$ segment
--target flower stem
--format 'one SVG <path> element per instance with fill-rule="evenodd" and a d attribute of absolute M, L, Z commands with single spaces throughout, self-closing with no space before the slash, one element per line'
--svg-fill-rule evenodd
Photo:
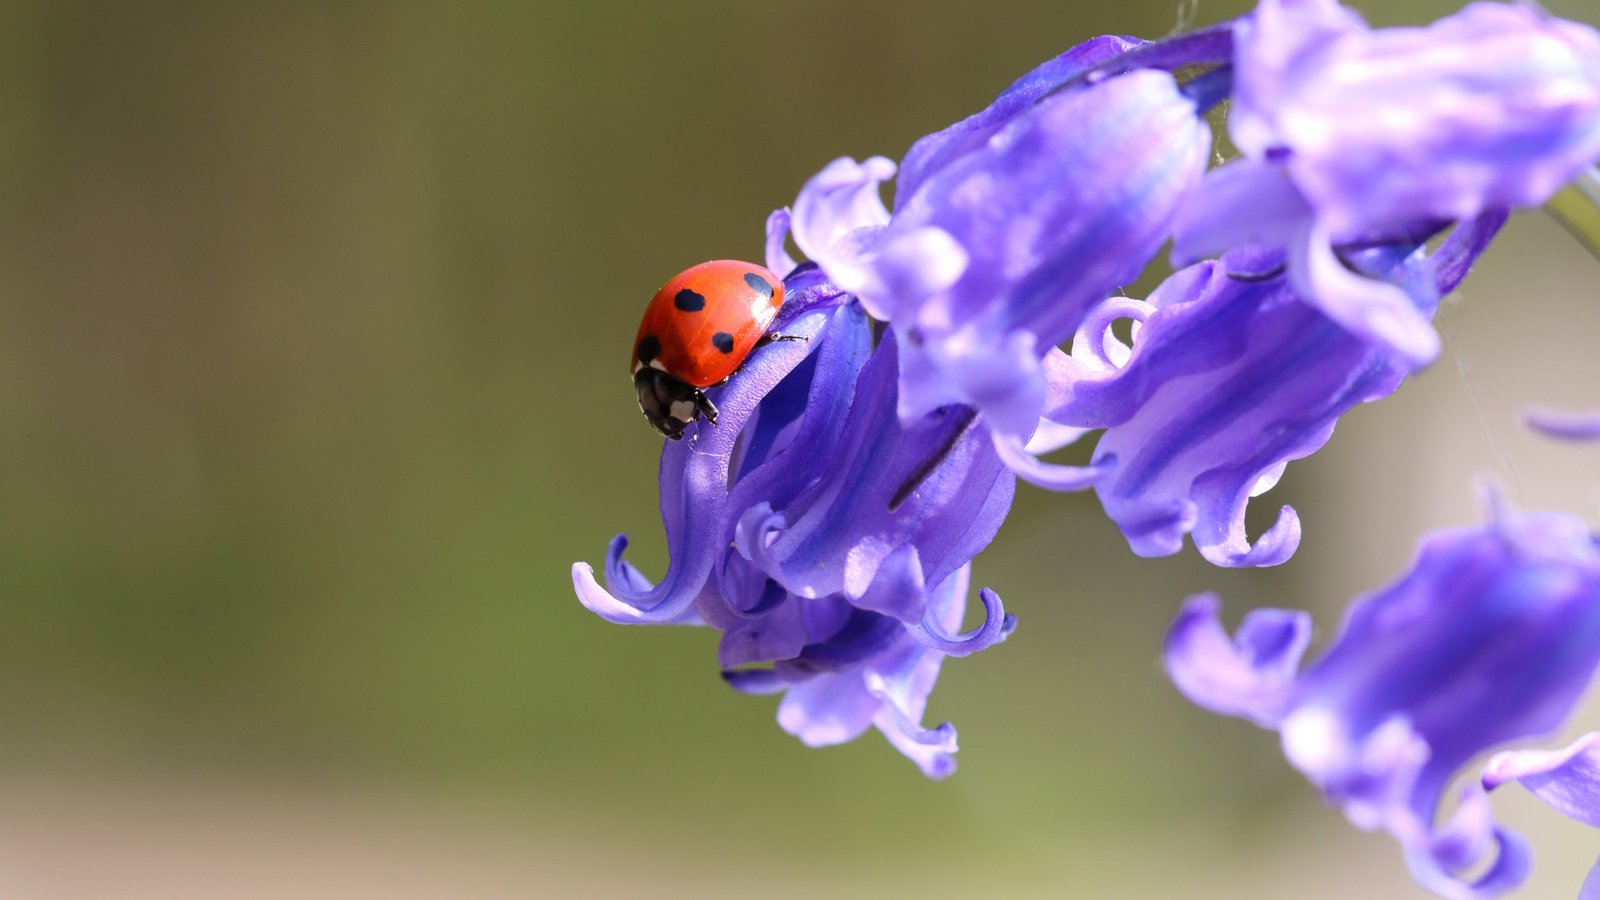
<path fill-rule="evenodd" d="M 1548 201 L 1544 207 L 1545 211 L 1569 231 L 1591 254 L 1600 260 L 1600 168 L 1590 167 L 1582 172 L 1577 178 Z"/>

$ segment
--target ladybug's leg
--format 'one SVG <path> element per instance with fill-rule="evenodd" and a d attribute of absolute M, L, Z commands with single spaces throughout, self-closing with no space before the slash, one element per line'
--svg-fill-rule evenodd
<path fill-rule="evenodd" d="M 760 347 L 771 343 L 783 341 L 808 341 L 810 337 L 801 335 L 790 335 L 773 332 L 764 334 L 755 346 Z"/>
<path fill-rule="evenodd" d="M 718 412 L 717 408 L 703 391 L 696 391 L 694 398 L 695 407 L 712 425 L 716 425 Z"/>

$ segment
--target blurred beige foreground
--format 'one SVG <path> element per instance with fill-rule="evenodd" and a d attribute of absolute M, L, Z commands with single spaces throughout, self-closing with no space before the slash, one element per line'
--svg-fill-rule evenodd
<path fill-rule="evenodd" d="M 720 859 L 715 849 L 697 846 L 692 835 L 644 835 L 564 829 L 555 809 L 519 816 L 462 813 L 409 794 L 357 795 L 294 787 L 194 781 L 136 782 L 125 778 L 55 779 L 0 784 L 0 896 L 36 900 L 282 900 L 395 900 L 652 897 L 1062 897 L 1061 890 L 994 870 L 978 859 L 962 860 L 950 878 L 933 880 L 915 867 L 893 873 L 843 870 L 809 861 L 801 846 L 782 856 Z M 1375 853 L 1386 864 L 1382 842 L 1361 839 L 1314 816 L 1285 824 L 1277 843 L 1258 847 L 1256 860 L 1235 856 L 1202 829 L 1154 830 L 1142 848 L 1083 845 L 1063 848 L 1054 865 L 1068 871 L 1090 860 L 1095 869 L 1121 870 L 1121 877 L 1080 895 L 1152 900 L 1251 897 L 1348 898 L 1362 893 L 1370 878 L 1351 866 L 1328 866 L 1326 851 Z"/>

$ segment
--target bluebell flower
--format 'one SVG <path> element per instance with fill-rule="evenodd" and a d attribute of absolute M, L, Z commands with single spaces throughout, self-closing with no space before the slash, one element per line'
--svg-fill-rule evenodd
<path fill-rule="evenodd" d="M 955 730 L 947 725 L 925 730 L 919 723 L 943 657 L 973 653 L 1004 639 L 1014 624 L 992 592 L 982 591 L 985 621 L 969 634 L 958 634 L 966 604 L 969 562 L 990 541 L 1009 509 L 1016 484 L 971 410 L 953 407 L 905 424 L 896 416 L 898 367 L 894 337 L 875 342 L 862 307 L 807 264 L 786 277 L 787 300 L 776 328 L 807 339 L 761 347 L 715 396 L 719 422 L 692 424 L 683 441 L 664 442 L 660 471 L 661 508 L 670 558 L 667 574 L 655 585 L 623 558 L 627 538 L 620 536 L 610 546 L 602 588 L 589 565 L 577 562 L 571 571 L 580 601 L 603 618 L 619 623 L 709 625 L 721 632 L 718 659 L 727 683 L 749 693 L 787 692 L 778 712 L 780 725 L 812 746 L 852 740 L 873 724 L 930 776 L 941 777 L 954 769 Z M 785 216 L 773 218 L 774 246 L 780 246 Z M 779 272 L 788 261 L 776 256 L 768 261 Z"/>
<path fill-rule="evenodd" d="M 1211 171 L 1186 205 L 1175 228 L 1175 257 L 1182 263 L 1248 243 L 1285 247 L 1299 293 L 1356 334 L 1397 351 L 1414 366 L 1430 362 L 1438 352 L 1438 337 L 1408 297 L 1392 286 L 1347 270 L 1334 250 L 1338 245 L 1419 234 L 1497 208 L 1541 205 L 1578 171 L 1600 159 L 1600 35 L 1586 26 L 1553 18 L 1530 4 L 1477 3 L 1426 28 L 1369 29 L 1354 12 L 1331 0 L 1262 0 L 1256 12 L 1236 24 L 1229 134 L 1245 156 Z"/>
<path fill-rule="evenodd" d="M 1104 428 L 1089 469 L 1047 465 L 1016 454 L 1009 459 L 1020 475 L 1048 487 L 1094 486 L 1109 516 L 1120 526 L 1135 553 L 1146 557 L 1176 553 L 1189 533 L 1207 561 L 1224 566 L 1273 565 L 1285 561 L 1298 546 L 1302 528 L 1294 509 L 1284 505 L 1274 526 L 1252 544 L 1245 531 L 1245 508 L 1250 499 L 1273 487 L 1290 461 L 1312 454 L 1329 440 L 1338 418 L 1354 406 L 1390 395 L 1411 371 L 1404 359 L 1353 334 L 1301 298 L 1281 250 L 1246 248 L 1175 273 L 1145 301 L 1114 297 L 1094 310 L 1075 337 L 1070 356 L 1058 351 L 1045 358 L 1050 393 L 1044 413 L 1049 421 L 1080 433 Z M 1434 255 L 1417 245 L 1392 244 L 1349 255 L 1363 275 L 1401 292 L 1426 321 L 1442 296 L 1456 287 L 1504 221 L 1504 213 L 1490 213 L 1457 227 Z M 1124 319 L 1135 322 L 1131 347 L 1113 335 L 1111 324 Z"/>
<path fill-rule="evenodd" d="M 892 213 L 879 198 L 880 185 L 895 174 L 895 165 L 885 158 L 835 160 L 805 186 L 793 206 L 795 244 L 839 286 L 857 296 L 872 315 L 891 324 L 902 352 L 899 413 L 907 422 L 953 403 L 976 408 L 995 432 L 1026 440 L 1038 424 L 1047 392 L 1041 358 L 1073 333 L 1089 309 L 1140 272 L 1164 242 L 1178 206 L 1205 170 L 1212 134 L 1169 72 L 1117 63 L 1141 48 L 1126 38 L 1100 38 L 1075 48 L 1019 80 L 986 110 L 916 143 L 906 155 Z"/>
<path fill-rule="evenodd" d="M 1172 627 L 1165 650 L 1168 673 L 1188 699 L 1217 713 L 1240 716 L 1280 732 L 1286 757 L 1361 829 L 1384 829 L 1400 842 L 1416 880 L 1444 897 L 1489 898 L 1521 882 L 1529 869 L 1529 853 L 1521 838 L 1495 825 L 1482 784 L 1470 783 L 1460 793 L 1455 810 L 1441 821 L 1441 805 L 1454 776 L 1480 755 L 1506 744 L 1548 736 L 1562 725 L 1600 665 L 1600 551 L 1584 523 L 1568 515 L 1498 513 L 1488 525 L 1435 533 L 1424 540 L 1411 570 L 1393 584 L 1352 604 L 1340 633 L 1313 664 L 1299 667 L 1310 636 L 1310 619 L 1303 613 L 1270 609 L 1251 612 L 1231 639 L 1218 622 L 1219 601 L 1209 594 L 1190 599 Z M 1510 765 L 1495 778 L 1516 777 Z"/>

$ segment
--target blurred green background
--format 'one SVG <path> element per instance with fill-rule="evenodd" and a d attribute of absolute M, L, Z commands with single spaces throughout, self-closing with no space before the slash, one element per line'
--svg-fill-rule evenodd
<path fill-rule="evenodd" d="M 651 291 L 684 265 L 710 257 L 761 258 L 763 217 L 835 155 L 900 155 L 913 139 L 977 109 L 1030 66 L 1097 32 L 1157 35 L 1244 11 L 1247 2 L 992 3 L 802 2 L 111 3 L 6 1 L 0 12 L 0 853 L 0 895 L 22 897 L 452 897 L 635 896 L 1404 897 L 1416 894 L 1391 843 L 1352 831 L 1282 761 L 1273 736 L 1190 708 L 1160 674 L 1159 639 L 1185 593 L 1219 589 L 1232 615 L 1269 602 L 1316 608 L 1327 635 L 1345 598 L 1396 574 L 1422 529 L 1477 520 L 1471 477 L 1494 471 L 1521 504 L 1597 512 L 1597 452 L 1536 441 L 1516 428 L 1521 404 L 1600 404 L 1598 264 L 1540 215 L 1521 217 L 1442 317 L 1447 357 L 1389 401 L 1350 415 L 1326 452 L 1296 466 L 1251 517 L 1268 523 L 1281 501 L 1301 510 L 1307 542 L 1289 565 L 1269 571 L 1216 571 L 1196 559 L 1135 560 L 1092 498 L 1022 489 L 1011 519 L 974 571 L 1022 621 L 1003 648 L 947 664 L 928 716 L 961 729 L 960 772 L 930 783 L 874 733 L 847 747 L 809 751 L 775 726 L 773 699 L 736 696 L 718 680 L 711 631 L 613 627 L 580 608 L 568 572 L 625 530 L 647 574 L 665 566 L 654 488 L 658 441 L 640 419 L 623 368 L 626 346 Z M 1528 896 L 1572 896 L 1600 840 L 1511 795 L 1499 807 L 1539 838 L 1542 869 Z M 1457 4 L 1417 0 L 1365 9 L 1381 24 L 1425 22 Z M 1553 12 L 1600 23 L 1591 0 L 1548 0 Z"/>

